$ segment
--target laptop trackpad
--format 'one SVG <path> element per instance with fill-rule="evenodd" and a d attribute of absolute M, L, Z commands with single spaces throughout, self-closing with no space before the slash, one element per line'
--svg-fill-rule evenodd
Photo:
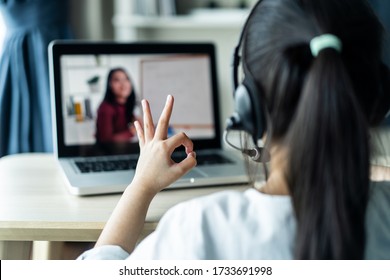
<path fill-rule="evenodd" d="M 203 178 L 207 176 L 201 172 L 200 171 L 196 169 L 192 169 L 191 171 L 182 177 L 180 178 L 183 179 L 199 178 Z"/>

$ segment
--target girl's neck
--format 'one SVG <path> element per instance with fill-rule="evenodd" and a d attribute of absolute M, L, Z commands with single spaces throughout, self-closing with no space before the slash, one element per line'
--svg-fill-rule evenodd
<path fill-rule="evenodd" d="M 125 105 L 127 100 L 125 99 L 127 98 L 116 98 L 115 100 L 117 104 L 121 105 Z"/>
<path fill-rule="evenodd" d="M 272 146 L 271 150 L 270 173 L 267 182 L 258 190 L 264 193 L 272 195 L 289 195 L 289 190 L 286 178 L 287 152 L 286 148 L 279 146 Z"/>

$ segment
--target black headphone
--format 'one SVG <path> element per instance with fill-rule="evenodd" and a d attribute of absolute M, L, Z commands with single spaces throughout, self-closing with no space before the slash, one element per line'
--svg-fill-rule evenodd
<path fill-rule="evenodd" d="M 242 63 L 245 77 L 243 81 L 239 83 L 239 68 L 242 58 L 240 54 L 243 41 L 246 30 L 251 17 L 262 0 L 259 0 L 252 9 L 245 23 L 240 35 L 238 43 L 234 50 L 232 61 L 233 74 L 234 102 L 234 113 L 226 122 L 226 128 L 225 141 L 231 146 L 252 158 L 255 162 L 267 162 L 270 158 L 268 152 L 264 154 L 264 149 L 256 146 L 258 141 L 263 137 L 267 127 L 267 117 L 262 99 L 264 97 L 263 90 L 256 84 L 255 80 L 244 62 Z M 245 131 L 251 135 L 255 146 L 253 149 L 240 149 L 229 143 L 227 139 L 227 133 L 231 130 Z"/>
<path fill-rule="evenodd" d="M 243 81 L 239 83 L 239 68 L 242 58 L 240 54 L 241 49 L 245 33 L 250 19 L 257 7 L 263 0 L 259 0 L 255 5 L 251 11 L 240 35 L 238 44 L 234 50 L 232 62 L 233 73 L 234 103 L 234 113 L 227 121 L 226 126 L 226 130 L 238 130 L 247 132 L 251 135 L 255 144 L 262 138 L 267 128 L 267 123 L 264 105 L 261 99 L 264 97 L 263 91 L 256 83 L 248 68 L 246 66 L 245 62 L 242 63 L 245 77 Z"/>

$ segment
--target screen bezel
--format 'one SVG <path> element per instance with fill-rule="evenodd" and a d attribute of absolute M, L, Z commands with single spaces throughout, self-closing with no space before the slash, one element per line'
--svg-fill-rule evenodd
<path fill-rule="evenodd" d="M 119 55 L 172 54 L 207 54 L 210 58 L 210 66 L 212 93 L 213 116 L 215 127 L 215 137 L 208 139 L 193 139 L 195 150 L 212 149 L 221 148 L 221 135 L 220 124 L 217 75 L 215 51 L 215 46 L 211 43 L 144 43 L 90 42 L 68 41 L 54 41 L 49 46 L 49 56 L 52 83 L 51 88 L 53 124 L 53 139 L 55 146 L 55 151 L 59 157 L 95 156 L 133 154 L 139 153 L 139 147 L 138 143 L 125 143 L 103 146 L 97 144 L 91 145 L 65 145 L 63 120 L 62 103 L 61 56 L 66 55 L 89 55 L 110 54 Z"/>

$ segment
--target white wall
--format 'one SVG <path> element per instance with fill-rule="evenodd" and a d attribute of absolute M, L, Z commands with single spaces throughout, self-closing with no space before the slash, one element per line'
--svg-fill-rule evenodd
<path fill-rule="evenodd" d="M 138 40 L 155 41 L 180 41 L 178 42 L 190 41 L 194 42 L 199 41 L 206 41 L 215 43 L 216 47 L 217 65 L 217 71 L 219 84 L 220 108 L 221 128 L 224 128 L 225 120 L 232 114 L 233 108 L 232 70 L 231 63 L 233 50 L 236 45 L 242 27 L 222 29 L 209 27 L 208 29 L 200 28 L 198 29 L 194 28 L 189 30 L 183 29 L 172 29 L 148 30 L 151 32 L 139 32 Z"/>
<path fill-rule="evenodd" d="M 233 108 L 232 71 L 231 62 L 233 50 L 237 43 L 241 29 L 246 17 L 245 13 L 243 19 L 240 14 L 240 21 L 236 18 L 226 20 L 226 17 L 218 18 L 211 16 L 213 20 L 210 20 L 210 16 L 206 17 L 206 21 L 211 23 L 209 27 L 201 23 L 198 27 L 197 23 L 189 24 L 188 28 L 173 23 L 173 27 L 168 24 L 160 26 L 159 25 L 150 27 L 141 25 L 132 26 L 131 21 L 133 17 L 134 9 L 127 0 L 116 0 L 114 10 L 117 16 L 114 20 L 114 27 L 115 39 L 122 41 L 129 41 L 133 40 L 148 41 L 199 42 L 212 42 L 216 45 L 217 61 L 217 68 L 219 85 L 220 103 L 220 122 L 222 130 L 225 125 L 225 120 L 232 114 Z M 200 7 L 205 4 L 208 0 L 191 0 L 187 1 L 181 0 L 177 1 L 182 5 L 186 2 L 187 8 L 192 7 Z M 230 0 L 228 1 L 222 1 L 225 7 L 234 6 L 233 3 L 237 4 L 239 0 Z M 248 5 L 252 5 L 254 0 L 247 0 Z M 223 26 L 226 22 L 227 26 Z"/>

